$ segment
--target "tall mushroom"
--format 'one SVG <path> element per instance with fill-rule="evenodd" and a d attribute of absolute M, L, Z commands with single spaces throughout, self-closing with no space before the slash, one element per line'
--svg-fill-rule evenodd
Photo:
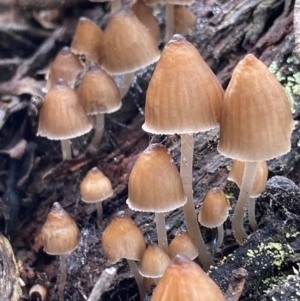
<path fill-rule="evenodd" d="M 181 163 L 180 170 L 185 192 L 188 198 L 187 202 L 183 208 L 186 223 L 188 231 L 192 239 L 199 251 L 199 258 L 205 269 L 214 263 L 212 258 L 207 252 L 199 227 L 194 206 L 192 183 L 193 154 L 194 142 L 193 133 L 209 130 L 219 125 L 220 110 L 224 92 L 216 77 L 212 71 L 202 58 L 196 48 L 181 35 L 174 35 L 172 40 L 168 43 L 163 51 L 150 81 L 146 95 L 145 120 L 143 127 L 145 131 L 156 134 L 181 134 Z"/>
<path fill-rule="evenodd" d="M 172 211 L 182 206 L 186 203 L 186 196 L 184 192 L 182 182 L 179 173 L 166 148 L 159 144 L 152 144 L 142 153 L 141 153 L 132 170 L 129 177 L 128 190 L 128 196 L 127 203 L 130 209 L 138 211 L 149 212 L 155 212 L 155 217 L 157 230 L 158 242 L 159 246 L 168 254 L 168 245 L 165 222 L 164 212 Z"/>
<path fill-rule="evenodd" d="M 246 162 L 244 173 L 239 196 L 235 209 L 232 223 L 233 233 L 238 243 L 242 244 L 247 235 L 243 227 L 243 218 L 244 212 L 247 207 L 252 185 L 255 177 L 257 162 L 271 159 L 289 152 L 291 145 L 291 135 L 294 128 L 294 123 L 286 94 L 281 85 L 265 65 L 252 54 L 248 54 L 235 68 L 228 87 L 226 91 L 221 113 L 220 124 L 220 141 L 218 147 L 218 151 L 225 156 L 242 161 Z"/>

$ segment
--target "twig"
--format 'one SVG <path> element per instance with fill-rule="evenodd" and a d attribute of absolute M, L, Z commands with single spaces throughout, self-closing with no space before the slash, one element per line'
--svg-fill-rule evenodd
<path fill-rule="evenodd" d="M 248 274 L 246 270 L 242 268 L 240 268 L 235 270 L 234 271 L 233 269 L 231 278 L 229 282 L 229 286 L 227 292 L 225 293 L 225 297 L 226 301 L 238 301 L 241 295 L 244 288 L 244 285 Z"/>
<path fill-rule="evenodd" d="M 101 296 L 109 287 L 110 286 L 113 279 L 116 274 L 116 268 L 112 267 L 110 268 L 108 268 L 103 271 L 100 277 L 93 288 L 91 293 L 87 301 L 98 301 Z"/>

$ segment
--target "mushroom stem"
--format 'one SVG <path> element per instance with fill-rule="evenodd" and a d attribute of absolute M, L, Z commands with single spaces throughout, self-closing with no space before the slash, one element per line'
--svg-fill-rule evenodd
<path fill-rule="evenodd" d="M 255 178 L 255 174 L 257 165 L 257 162 L 245 162 L 245 167 L 241 186 L 238 200 L 235 208 L 232 222 L 232 226 L 233 234 L 237 242 L 242 245 L 244 241 L 248 237 L 243 227 L 243 221 L 244 213 L 248 205 L 248 201 L 250 196 L 251 189 Z"/>
<path fill-rule="evenodd" d="M 123 75 L 122 77 L 122 81 L 119 88 L 120 93 L 120 97 L 122 100 L 125 95 L 126 95 L 130 88 L 132 80 L 134 76 L 134 72 L 132 73 L 128 73 Z"/>
<path fill-rule="evenodd" d="M 214 250 L 218 248 L 222 245 L 224 237 L 224 231 L 223 224 L 222 224 L 217 227 L 218 231 L 218 236 L 217 241 L 213 246 L 213 248 Z"/>
<path fill-rule="evenodd" d="M 58 286 L 59 300 L 62 301 L 64 300 L 64 289 L 66 282 L 67 275 L 66 272 L 66 256 L 65 254 L 61 254 L 59 258 L 60 262 L 60 276 L 58 279 Z"/>
<path fill-rule="evenodd" d="M 206 271 L 211 265 L 214 265 L 214 261 L 212 257 L 208 252 L 202 237 L 199 227 L 194 206 L 192 183 L 193 152 L 194 144 L 194 139 L 192 134 L 181 134 L 181 155 L 180 174 L 182 179 L 184 190 L 187 196 L 187 201 L 183 208 L 184 215 L 187 228 L 189 234 L 192 240 L 197 248 L 199 252 L 198 258 Z"/>
<path fill-rule="evenodd" d="M 70 160 L 72 159 L 72 155 L 70 141 L 69 139 L 65 140 L 61 140 L 61 144 L 62 154 L 63 160 Z"/>
<path fill-rule="evenodd" d="M 103 209 L 102 202 L 97 202 L 96 204 L 97 214 L 97 218 L 99 227 L 102 227 L 103 223 Z"/>
<path fill-rule="evenodd" d="M 171 39 L 174 34 L 174 5 L 172 4 L 166 4 L 166 26 L 165 41 L 166 43 Z"/>
<path fill-rule="evenodd" d="M 110 2 L 111 6 L 111 14 L 113 14 L 122 8 L 122 5 L 121 0 L 114 0 Z"/>
<path fill-rule="evenodd" d="M 105 123 L 104 114 L 99 113 L 99 114 L 96 115 L 95 132 L 95 134 L 91 142 L 91 143 L 90 147 L 96 150 L 97 150 L 98 147 L 101 140 L 103 136 L 104 131 L 104 127 Z"/>
<path fill-rule="evenodd" d="M 253 231 L 257 231 L 258 230 L 258 226 L 255 217 L 255 207 L 256 197 L 250 197 L 250 199 L 248 203 L 248 217 L 250 225 Z"/>
<path fill-rule="evenodd" d="M 140 274 L 139 272 L 136 264 L 135 261 L 127 259 L 128 264 L 132 273 L 133 274 L 137 284 L 140 295 L 140 300 L 143 301 L 146 294 L 146 292 L 143 283 L 143 278 Z"/>
<path fill-rule="evenodd" d="M 164 213 L 158 212 L 156 212 L 155 215 L 156 224 L 157 232 L 158 244 L 160 248 L 168 254 L 168 246 L 167 235 L 166 231 L 165 218 Z"/>

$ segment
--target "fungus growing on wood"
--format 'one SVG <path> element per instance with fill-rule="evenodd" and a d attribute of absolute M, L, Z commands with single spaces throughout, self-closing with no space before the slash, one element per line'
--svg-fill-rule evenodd
<path fill-rule="evenodd" d="M 82 181 L 80 185 L 80 192 L 82 200 L 87 203 L 96 203 L 98 222 L 99 226 L 102 226 L 103 222 L 103 211 L 102 202 L 108 198 L 113 195 L 113 191 L 111 183 L 109 179 L 96 167 L 94 167 L 87 173 L 85 177 Z"/>
<path fill-rule="evenodd" d="M 247 235 L 243 227 L 243 219 L 244 211 L 247 207 L 253 181 L 254 181 L 257 162 L 262 161 L 269 160 L 289 152 L 291 145 L 291 135 L 294 128 L 294 123 L 286 94 L 283 88 L 276 78 L 261 61 L 256 58 L 253 54 L 248 54 L 235 68 L 228 87 L 225 94 L 220 121 L 220 141 L 218 147 L 218 151 L 225 156 L 242 161 L 246 162 L 240 193 L 234 213 L 232 223 L 233 233 L 238 243 L 242 245 Z"/>
<path fill-rule="evenodd" d="M 249 222 L 253 231 L 257 231 L 258 227 L 255 217 L 255 206 L 256 198 L 261 195 L 261 194 L 265 189 L 268 177 L 268 167 L 265 161 L 257 162 L 257 166 L 256 168 L 254 181 L 250 192 L 248 206 L 248 216 Z M 235 182 L 239 188 L 241 187 L 245 166 L 245 162 L 234 160 L 232 167 L 228 176 L 228 180 Z"/>
<path fill-rule="evenodd" d="M 29 291 L 29 296 L 31 299 L 32 300 L 36 300 L 45 301 L 47 298 L 47 289 L 43 286 L 39 284 L 36 284 L 32 286 Z"/>
<path fill-rule="evenodd" d="M 217 242 L 213 244 L 213 248 L 216 249 L 220 247 L 223 241 L 224 233 L 223 224 L 227 218 L 231 207 L 222 189 L 217 188 L 213 188 L 205 195 L 201 209 L 200 214 L 199 212 L 198 219 L 199 223 L 208 228 L 213 228 L 217 227 L 218 231 L 218 235 Z"/>
<path fill-rule="evenodd" d="M 168 212 L 176 209 L 182 206 L 186 203 L 186 196 L 184 192 L 182 182 L 176 166 L 172 161 L 173 161 L 166 148 L 159 144 L 152 144 L 142 153 L 141 153 L 132 170 L 129 177 L 128 190 L 128 196 L 127 203 L 130 209 L 138 211 L 149 212 L 155 212 L 155 217 L 157 230 L 158 242 L 159 246 L 168 254 L 168 245 L 165 222 L 164 212 Z"/>
<path fill-rule="evenodd" d="M 81 82 L 79 86 L 76 91 L 78 98 L 84 109 L 87 115 L 96 115 L 95 134 L 91 143 L 91 148 L 97 149 L 103 135 L 105 122 L 104 115 L 106 113 L 112 113 L 120 109 L 121 105 L 121 99 L 119 90 L 112 77 L 108 74 L 95 63 L 92 63 L 83 77 Z"/>
<path fill-rule="evenodd" d="M 104 252 L 108 259 L 111 263 L 115 263 L 122 259 L 122 258 L 126 259 L 129 265 L 130 269 L 134 276 L 137 283 L 140 294 L 140 300 L 143 301 L 145 294 L 145 290 L 143 284 L 142 276 L 140 275 L 135 261 L 140 261 L 144 252 L 146 248 L 145 240 L 141 231 L 136 226 L 131 218 L 123 213 L 124 212 L 119 212 L 118 214 L 111 222 L 104 231 L 102 237 L 102 247 Z"/>
<path fill-rule="evenodd" d="M 149 84 L 146 96 L 145 115 L 145 122 L 142 127 L 145 131 L 156 134 L 181 134 L 181 159 L 180 172 L 185 190 L 188 200 L 183 209 L 188 232 L 199 251 L 199 258 L 205 269 L 208 269 L 214 262 L 212 258 L 207 252 L 203 239 L 201 235 L 195 212 L 192 185 L 192 177 L 193 155 L 194 142 L 193 133 L 208 130 L 218 126 L 222 100 L 224 92 L 216 77 L 212 71 L 202 58 L 196 48 L 181 35 L 174 35 L 173 39 L 167 44 L 161 55 Z"/>
<path fill-rule="evenodd" d="M 75 222 L 61 206 L 58 202 L 55 202 L 52 207 L 48 215 L 45 223 L 41 230 L 41 237 L 45 252 L 50 255 L 59 255 L 60 259 L 60 270 L 61 274 L 58 280 L 59 300 L 62 301 L 64 300 L 63 294 L 67 276 L 66 271 L 66 254 L 69 254 L 77 248 L 79 240 L 79 230 Z"/>
<path fill-rule="evenodd" d="M 72 53 L 69 47 L 64 47 L 58 54 L 49 69 L 46 77 L 47 81 L 45 89 L 47 93 L 59 78 L 64 79 L 71 88 L 74 88 L 75 83 L 78 75 L 83 71 L 83 67 L 80 61 L 77 56 Z"/>
<path fill-rule="evenodd" d="M 188 8 L 183 5 L 175 5 L 174 8 L 174 32 L 177 33 L 184 35 L 188 34 L 192 29 L 196 26 L 197 20 L 195 16 Z"/>
<path fill-rule="evenodd" d="M 92 126 L 87 117 L 81 105 L 75 92 L 67 85 L 66 81 L 62 79 L 58 79 L 55 84 L 46 95 L 41 108 L 39 116 L 39 122 L 37 135 L 46 137 L 52 140 L 61 140 L 62 151 L 63 159 L 71 159 L 72 157 L 69 139 L 77 137 L 89 132 L 92 128 Z"/>
<path fill-rule="evenodd" d="M 151 301 L 160 301 L 164 300 L 173 301 L 177 300 L 184 301 L 226 301 L 220 289 L 214 281 L 194 262 L 182 255 L 177 255 L 172 262 L 167 268 L 163 276 L 160 280 L 151 297 Z"/>

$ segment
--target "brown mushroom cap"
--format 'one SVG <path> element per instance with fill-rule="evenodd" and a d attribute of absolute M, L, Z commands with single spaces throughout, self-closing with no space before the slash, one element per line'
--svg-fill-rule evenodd
<path fill-rule="evenodd" d="M 88 172 L 83 180 L 80 185 L 80 193 L 83 201 L 88 203 L 99 202 L 103 201 L 109 197 L 112 196 L 113 192 L 112 186 L 110 180 L 96 167 L 94 167 Z"/>
<path fill-rule="evenodd" d="M 111 263 L 115 263 L 123 258 L 131 260 L 140 261 L 145 250 L 146 246 L 144 238 L 142 233 L 130 217 L 121 212 L 114 218 L 104 231 L 102 237 L 102 247 L 104 252 L 108 259 Z"/>
<path fill-rule="evenodd" d="M 147 66 L 157 61 L 159 57 L 159 52 L 155 41 L 153 37 L 132 11 L 128 8 L 123 8 L 111 16 L 111 17 L 104 32 L 105 41 L 102 59 L 103 67 L 108 72 L 115 75 L 129 73 L 133 72 Z"/>
<path fill-rule="evenodd" d="M 166 148 L 159 144 L 152 144 L 142 153 L 141 153 L 132 170 L 129 178 L 128 189 L 128 194 L 127 205 L 133 210 L 152 212 L 166 212 L 174 210 L 182 206 L 186 203 L 186 197 L 180 175 L 173 161 Z"/>
<path fill-rule="evenodd" d="M 131 7 L 132 10 L 138 18 L 143 25 L 147 28 L 154 38 L 157 43 L 158 45 L 159 43 L 161 38 L 159 25 L 157 19 L 153 16 L 152 9 L 146 5 L 144 0 L 137 0 Z"/>
<path fill-rule="evenodd" d="M 101 113 L 111 113 L 117 111 L 121 106 L 121 100 L 119 91 L 117 86 L 112 77 L 109 75 L 95 63 L 94 63 L 89 66 L 89 68 L 83 77 L 81 82 L 76 92 L 81 103 L 86 113 L 90 115 Z"/>
<path fill-rule="evenodd" d="M 104 34 L 102 30 L 93 22 L 87 18 L 81 17 L 79 20 L 74 37 L 73 38 L 71 46 L 71 50 L 77 55 L 84 55 L 88 62 L 97 62 L 101 56 L 102 52 L 102 47 L 104 38 Z"/>
<path fill-rule="evenodd" d="M 217 188 L 213 188 L 206 194 L 203 202 L 201 210 L 198 217 L 198 221 L 204 226 L 210 228 L 218 227 L 224 223 L 228 216 L 228 212 L 231 208 L 231 207 L 222 189 Z"/>
<path fill-rule="evenodd" d="M 92 128 L 92 126 L 88 120 L 86 115 L 78 99 L 76 94 L 67 84 L 63 79 L 59 79 L 46 95 L 41 108 L 39 118 L 38 135 L 46 137 L 49 139 L 58 140 L 75 138 L 89 132 Z"/>
<path fill-rule="evenodd" d="M 48 72 L 47 78 L 46 91 L 49 91 L 50 89 L 55 83 L 59 78 L 63 78 L 72 89 L 75 84 L 78 74 L 83 71 L 83 67 L 80 61 L 77 56 L 72 53 L 69 47 L 64 47 L 57 55 Z"/>
<path fill-rule="evenodd" d="M 266 161 L 262 161 L 257 163 L 256 171 L 253 186 L 252 184 L 250 195 L 252 197 L 258 197 L 265 189 L 268 177 L 268 167 Z M 241 186 L 245 167 L 245 162 L 234 160 L 232 167 L 228 176 L 228 180 L 235 182 L 240 189 Z"/>
<path fill-rule="evenodd" d="M 206 301 L 210 300 L 215 301 L 226 301 L 220 289 L 217 285 L 196 263 L 181 255 L 177 255 L 168 267 L 159 282 L 152 295 L 151 301 Z"/>
<path fill-rule="evenodd" d="M 208 130 L 218 126 L 221 106 L 224 92 L 216 77 L 212 71 L 202 58 L 196 48 L 181 35 L 176 34 L 166 46 L 163 51 L 150 81 L 146 95 L 145 118 L 143 129 L 148 132 L 158 134 L 185 134 Z"/>
<path fill-rule="evenodd" d="M 235 68 L 230 82 L 225 94 L 220 121 L 220 141 L 218 147 L 218 151 L 225 156 L 243 161 L 262 161 L 271 159 L 289 152 L 291 145 L 291 135 L 294 128 L 294 123 L 286 94 L 282 86 L 265 65 L 252 54 L 248 54 Z"/>
<path fill-rule="evenodd" d="M 174 8 L 174 32 L 184 35 L 188 34 L 190 30 L 191 30 L 196 26 L 197 20 L 197 19 L 193 13 L 186 7 L 182 5 L 175 5 Z"/>
<path fill-rule="evenodd" d="M 180 232 L 174 237 L 169 246 L 169 251 L 168 249 L 169 256 L 171 260 L 175 258 L 175 256 L 179 254 L 183 255 L 192 260 L 196 258 L 199 254 L 198 250 L 187 232 Z"/>
<path fill-rule="evenodd" d="M 157 244 L 153 243 L 148 246 L 145 251 L 142 258 L 139 271 L 142 276 L 145 277 L 153 278 L 157 278 L 162 276 L 165 270 L 170 263 L 171 261 L 169 257 Z"/>
<path fill-rule="evenodd" d="M 53 205 L 51 210 L 48 215 L 45 223 L 41 231 L 41 237 L 45 253 L 52 255 L 57 255 L 66 254 L 71 252 L 77 248 L 79 240 L 79 230 L 76 224 L 72 218 L 68 214 L 60 205 L 59 203 L 55 202 Z"/>

